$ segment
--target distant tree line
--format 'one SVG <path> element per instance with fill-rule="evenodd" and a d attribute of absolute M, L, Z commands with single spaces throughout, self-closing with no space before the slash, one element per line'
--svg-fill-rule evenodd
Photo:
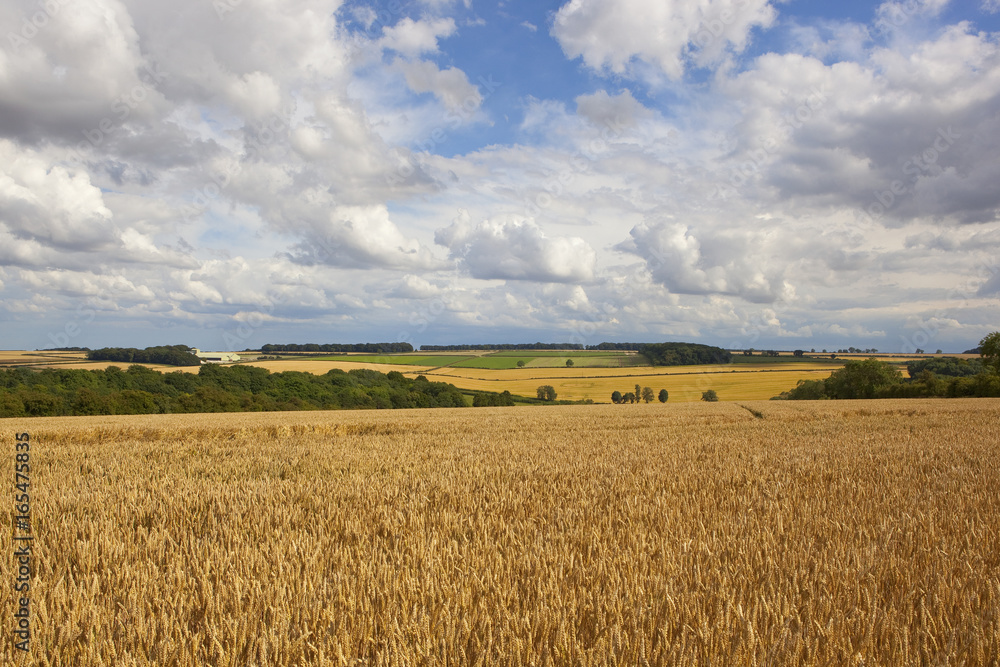
<path fill-rule="evenodd" d="M 599 344 L 591 346 L 587 346 L 587 350 L 627 351 L 638 351 L 641 346 L 646 345 L 646 343 L 623 343 L 603 342 Z"/>
<path fill-rule="evenodd" d="M 700 344 L 686 343 L 673 343 L 644 344 L 639 346 L 637 351 L 648 359 L 651 365 L 660 366 L 694 365 L 711 364 L 727 364 L 732 362 L 732 354 L 728 351 L 718 347 Z"/>
<path fill-rule="evenodd" d="M 395 371 L 385 374 L 373 370 L 357 369 L 346 372 L 337 368 L 321 375 L 292 371 L 272 373 L 266 369 L 247 365 L 224 366 L 206 363 L 197 374 L 182 372 L 162 373 L 141 365 L 133 365 L 124 371 L 114 366 L 101 370 L 57 369 L 32 370 L 25 368 L 0 370 L 0 417 L 262 411 L 463 407 L 466 403 L 462 391 L 450 384 L 428 381 L 423 375 L 412 380 Z M 499 404 L 508 404 L 509 395 L 496 394 Z M 490 392 L 479 392 L 490 398 Z"/>
<path fill-rule="evenodd" d="M 754 356 L 755 353 L 760 356 L 771 357 L 779 357 L 781 352 L 774 350 L 755 350 L 754 348 L 750 348 L 743 351 L 743 356 Z M 801 357 L 804 355 L 804 351 L 800 350 L 796 350 L 792 356 Z"/>
<path fill-rule="evenodd" d="M 929 371 L 939 376 L 952 377 L 964 377 L 973 376 L 983 372 L 984 368 L 982 361 L 978 359 L 967 360 L 954 357 L 933 358 L 909 362 L 906 366 L 909 377 L 916 379 L 923 371 Z"/>
<path fill-rule="evenodd" d="M 94 361 L 105 361 L 140 364 L 156 364 L 176 366 L 196 366 L 201 364 L 201 360 L 192 352 L 192 348 L 185 345 L 148 347 L 142 350 L 135 348 L 104 348 L 88 351 L 87 358 Z"/>
<path fill-rule="evenodd" d="M 947 397 L 1000 397 L 1000 331 L 985 337 L 980 345 L 982 360 L 967 361 L 955 358 L 937 358 L 910 362 L 907 366 L 908 378 L 904 378 L 893 365 L 873 358 L 849 361 L 825 380 L 800 381 L 794 389 L 785 392 L 774 398 L 794 400 Z"/>
<path fill-rule="evenodd" d="M 515 344 L 468 344 L 446 345 L 421 345 L 419 350 L 436 352 L 445 351 L 459 351 L 492 350 L 498 351 L 509 350 L 581 350 L 585 349 L 583 345 L 579 344 L 563 343 L 547 343 L 535 342 L 537 343 Z"/>
<path fill-rule="evenodd" d="M 506 390 L 500 393 L 492 392 L 475 392 L 473 399 L 473 407 L 502 407 L 515 405 L 513 395 Z"/>
<path fill-rule="evenodd" d="M 260 351 L 265 354 L 272 354 L 278 352 L 305 352 L 328 353 L 360 353 L 381 354 L 406 353 L 413 352 L 415 348 L 409 343 L 401 342 L 393 343 L 367 343 L 345 344 L 266 344 L 261 347 Z"/>
<path fill-rule="evenodd" d="M 474 344 L 452 345 L 420 345 L 420 351 L 430 351 L 517 350 L 590 350 L 633 351 L 645 356 L 651 365 L 661 366 L 716 364 L 726 364 L 731 362 L 732 354 L 726 350 L 713 346 L 690 343 L 617 343 L 605 342 L 591 346 L 568 343 L 538 343 L 525 344 Z"/>

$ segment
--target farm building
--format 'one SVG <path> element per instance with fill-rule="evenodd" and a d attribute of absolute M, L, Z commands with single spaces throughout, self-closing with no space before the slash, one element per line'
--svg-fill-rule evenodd
<path fill-rule="evenodd" d="M 226 363 L 239 362 L 241 359 L 238 354 L 230 352 L 203 352 L 195 347 L 194 354 L 205 363 Z"/>

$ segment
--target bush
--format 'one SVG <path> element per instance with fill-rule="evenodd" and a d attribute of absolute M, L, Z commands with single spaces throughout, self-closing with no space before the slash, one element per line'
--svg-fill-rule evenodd
<path fill-rule="evenodd" d="M 712 389 L 710 389 L 702 393 L 701 401 L 716 402 L 719 400 L 716 391 Z"/>

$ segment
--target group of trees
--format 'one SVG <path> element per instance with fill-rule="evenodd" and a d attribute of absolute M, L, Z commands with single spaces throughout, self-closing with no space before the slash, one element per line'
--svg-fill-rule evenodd
<path fill-rule="evenodd" d="M 775 350 L 755 350 L 754 348 L 750 348 L 743 351 L 743 356 L 754 356 L 755 353 L 760 356 L 771 357 L 776 357 L 780 356 L 780 352 Z M 801 354 L 797 354 L 794 356 L 802 356 Z"/>
<path fill-rule="evenodd" d="M 465 396 L 452 384 L 428 381 L 423 375 L 411 380 L 397 371 L 386 374 L 371 370 L 358 369 L 347 372 L 337 369 L 321 375 L 292 371 L 272 373 L 266 369 L 247 365 L 225 366 L 206 363 L 197 374 L 181 372 L 162 373 L 140 365 L 133 365 L 124 371 L 114 365 L 104 370 L 48 369 L 38 371 L 25 368 L 0 370 L 0 417 L 261 411 L 330 409 L 380 409 L 466 406 Z M 511 396 L 480 391 L 481 400 L 500 405 L 512 404 Z"/>
<path fill-rule="evenodd" d="M 535 342 L 537 343 L 517 344 L 467 344 L 445 345 L 420 345 L 420 351 L 458 351 L 491 350 L 499 351 L 510 350 L 584 350 L 583 344 L 563 343 L 547 343 Z"/>
<path fill-rule="evenodd" d="M 639 346 L 638 352 L 648 359 L 651 365 L 658 366 L 694 365 L 713 364 L 729 364 L 732 360 L 732 354 L 728 351 L 718 347 L 699 344 L 683 343 L 660 343 L 656 344 L 644 344 Z"/>
<path fill-rule="evenodd" d="M 619 391 L 614 391 L 611 396 L 612 402 L 616 404 L 637 403 L 641 400 L 646 403 L 650 403 L 656 398 L 662 403 L 667 403 L 669 396 L 667 389 L 661 389 L 658 395 L 654 394 L 654 390 L 649 387 L 641 387 L 636 383 L 634 391 L 623 393 Z"/>
<path fill-rule="evenodd" d="M 105 361 L 140 364 L 158 364 L 176 366 L 197 366 L 201 364 L 201 360 L 193 353 L 193 349 L 185 345 L 148 347 L 142 350 L 135 348 L 104 348 L 87 351 L 87 359 L 95 361 Z"/>
<path fill-rule="evenodd" d="M 908 378 L 904 378 L 893 365 L 873 358 L 851 361 L 824 380 L 802 381 L 793 389 L 774 398 L 795 400 L 935 397 L 1000 397 L 1000 332 L 993 332 L 979 344 L 983 360 L 963 360 L 955 358 L 937 358 L 910 362 L 907 366 Z"/>
<path fill-rule="evenodd" d="M 261 352 L 265 354 L 271 354 L 279 352 L 305 352 L 328 353 L 347 353 L 352 352 L 359 353 L 380 354 L 403 353 L 413 352 L 415 348 L 409 343 L 397 342 L 395 343 L 368 343 L 346 344 L 266 344 L 261 347 Z"/>
<path fill-rule="evenodd" d="M 500 393 L 492 392 L 475 392 L 473 399 L 473 407 L 502 407 L 515 405 L 513 395 L 507 390 Z"/>

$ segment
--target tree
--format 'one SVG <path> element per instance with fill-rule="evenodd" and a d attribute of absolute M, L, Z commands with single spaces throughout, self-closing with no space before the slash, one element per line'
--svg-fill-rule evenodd
<path fill-rule="evenodd" d="M 623 402 L 628 403 L 634 403 L 636 399 L 635 394 L 631 392 L 627 392 L 623 397 Z"/>
<path fill-rule="evenodd" d="M 555 401 L 557 396 L 555 389 L 550 385 L 542 385 L 537 388 L 537 395 L 538 399 L 546 401 Z"/>
<path fill-rule="evenodd" d="M 567 366 L 565 367 L 570 367 L 574 366 L 574 361 L 571 359 L 567 359 L 565 365 Z"/>
<path fill-rule="evenodd" d="M 716 391 L 712 389 L 710 389 L 702 393 L 701 401 L 712 402 L 716 402 L 719 400 Z"/>
<path fill-rule="evenodd" d="M 634 387 L 634 391 L 635 401 L 637 402 L 641 399 L 642 391 L 641 386 L 637 383 Z"/>
<path fill-rule="evenodd" d="M 518 368 L 523 368 L 525 365 L 525 361 L 523 360 L 518 360 L 516 365 L 517 365 Z"/>
<path fill-rule="evenodd" d="M 611 398 L 614 404 L 621 404 L 623 401 L 623 397 L 620 391 L 615 390 L 612 394 Z"/>
<path fill-rule="evenodd" d="M 984 337 L 980 342 L 979 347 L 979 353 L 983 360 L 985 366 L 992 367 L 994 372 L 1000 373 L 1000 332 L 994 332 Z"/>
<path fill-rule="evenodd" d="M 825 380 L 825 388 L 826 394 L 835 399 L 852 399 L 875 398 L 880 391 L 892 385 L 901 383 L 902 379 L 896 368 L 890 364 L 873 358 L 869 358 L 862 361 L 848 361 L 843 368 L 835 372 Z"/>
<path fill-rule="evenodd" d="M 653 401 L 655 397 L 653 390 L 649 387 L 644 387 L 642 390 L 642 400 L 647 404 Z"/>
<path fill-rule="evenodd" d="M 804 355 L 804 350 L 798 349 L 793 351 L 793 356 L 796 357 L 803 357 Z"/>
<path fill-rule="evenodd" d="M 658 395 L 658 401 L 665 404 L 668 400 L 669 395 L 667 389 L 661 389 Z"/>

